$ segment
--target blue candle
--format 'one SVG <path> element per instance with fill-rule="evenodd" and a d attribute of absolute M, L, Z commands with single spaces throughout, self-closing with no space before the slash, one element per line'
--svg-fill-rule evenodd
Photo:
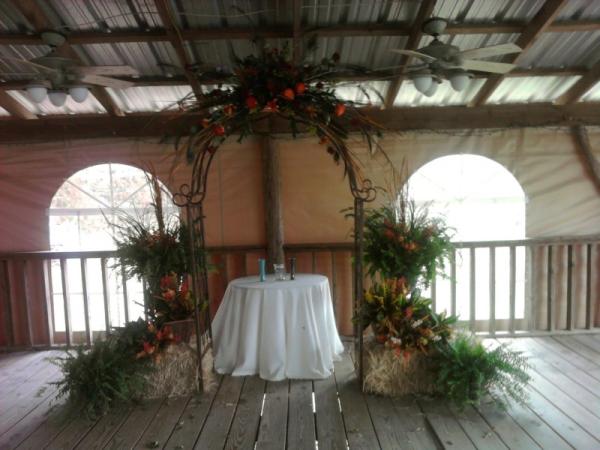
<path fill-rule="evenodd" d="M 259 267 L 260 281 L 263 282 L 266 280 L 266 263 L 265 259 L 259 259 Z"/>

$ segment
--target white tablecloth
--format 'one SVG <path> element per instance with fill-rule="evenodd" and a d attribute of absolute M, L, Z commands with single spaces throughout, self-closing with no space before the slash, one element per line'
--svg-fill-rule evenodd
<path fill-rule="evenodd" d="M 222 302 L 212 324 L 216 371 L 223 374 L 232 374 L 238 376 L 257 374 L 264 379 L 273 381 L 288 378 L 316 379 L 328 377 L 332 373 L 333 362 L 344 349 L 337 332 L 328 281 L 326 277 L 319 275 L 298 274 L 295 280 L 275 281 L 273 276 L 269 276 L 265 282 L 260 282 L 257 276 L 236 279 L 229 283 Z"/>

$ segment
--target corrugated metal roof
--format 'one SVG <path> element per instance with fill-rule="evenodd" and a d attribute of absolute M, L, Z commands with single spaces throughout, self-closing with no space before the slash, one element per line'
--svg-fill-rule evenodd
<path fill-rule="evenodd" d="M 91 114 L 106 113 L 106 111 L 93 95 L 90 94 L 84 103 L 77 103 L 67 96 L 67 100 L 64 106 L 59 108 L 55 107 L 47 98 L 41 103 L 37 104 L 30 101 L 27 95 L 24 91 L 18 91 L 14 90 L 7 93 L 21 103 L 29 110 L 35 114 L 48 115 L 82 114 Z"/>
<path fill-rule="evenodd" d="M 6 79 L 29 79 L 33 78 L 37 75 L 43 74 L 43 71 L 27 63 L 18 61 L 11 58 L 19 58 L 24 60 L 28 60 L 45 55 L 49 51 L 49 47 L 38 45 L 34 46 L 30 45 L 26 46 L 22 45 L 15 45 L 11 46 L 0 46 L 0 56 L 5 56 L 12 59 L 6 59 L 0 58 L 0 77 Z"/>
<path fill-rule="evenodd" d="M 4 108 L 0 107 L 0 116 L 8 116 L 10 115 Z"/>
<path fill-rule="evenodd" d="M 347 1 L 331 0 L 327 1 L 305 0 L 302 6 L 303 18 L 309 27 L 321 27 L 344 24 L 400 22 L 412 22 L 415 18 L 419 8 L 419 2 L 411 1 L 379 0 L 351 0 Z"/>
<path fill-rule="evenodd" d="M 469 21 L 475 22 L 490 21 L 528 21 L 533 18 L 545 0 L 486 0 L 482 1 L 464 0 L 438 0 L 434 9 L 433 16 L 446 18 L 452 21 L 468 22 Z"/>
<path fill-rule="evenodd" d="M 0 2 L 0 31 L 8 33 L 15 33 L 21 31 L 21 26 L 24 22 L 22 15 L 16 9 L 10 2 Z"/>
<path fill-rule="evenodd" d="M 389 83 L 388 81 L 374 81 L 372 82 L 368 82 L 360 83 L 360 85 L 346 83 L 335 86 L 336 95 L 343 100 L 356 102 L 360 104 L 369 104 L 377 106 L 382 105 L 382 99 L 388 89 Z"/>
<path fill-rule="evenodd" d="M 600 19 L 600 2 L 596 0 L 569 0 L 565 6 L 560 12 L 557 17 L 557 20 L 582 20 L 580 19 L 591 20 Z"/>
<path fill-rule="evenodd" d="M 504 79 L 488 100 L 487 103 L 513 103 L 536 102 L 550 102 L 556 99 L 572 86 L 580 77 L 579 76 L 563 77 L 547 76 L 545 77 L 513 77 Z"/>
<path fill-rule="evenodd" d="M 416 90 L 412 81 L 404 81 L 394 101 L 394 106 L 433 106 L 456 105 L 465 105 L 472 100 L 485 81 L 485 79 L 472 79 L 463 91 L 457 92 L 453 89 L 448 81 L 443 81 L 438 87 L 436 92 L 433 96 L 428 97 Z"/>
<path fill-rule="evenodd" d="M 192 90 L 190 86 L 154 86 L 152 87 L 133 87 L 125 89 L 113 89 L 107 88 L 107 90 L 118 106 L 125 112 L 147 112 L 160 111 L 178 108 L 178 102 L 191 94 Z"/>
<path fill-rule="evenodd" d="M 519 66 L 524 67 L 544 67 L 583 66 L 590 67 L 600 60 L 600 31 L 593 32 L 548 33 L 543 33 L 536 42 L 519 60 Z"/>
<path fill-rule="evenodd" d="M 584 101 L 600 101 L 600 82 L 597 82 L 582 98 L 581 100 Z"/>

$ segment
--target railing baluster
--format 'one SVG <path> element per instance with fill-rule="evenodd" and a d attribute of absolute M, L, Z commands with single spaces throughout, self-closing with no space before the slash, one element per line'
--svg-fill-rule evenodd
<path fill-rule="evenodd" d="M 337 318 L 337 293 L 336 288 L 337 290 L 336 281 L 336 263 L 335 252 L 331 251 L 331 279 L 332 301 L 334 314 L 334 318 L 338 319 Z"/>
<path fill-rule="evenodd" d="M 535 260 L 537 254 L 536 250 L 537 246 L 528 246 L 529 264 L 526 265 L 526 283 L 527 288 L 526 301 L 526 316 L 527 330 L 529 331 L 533 330 L 537 323 L 537 301 L 538 296 L 536 287 L 537 283 L 537 278 L 535 270 L 536 265 Z"/>
<path fill-rule="evenodd" d="M 491 246 L 489 248 L 489 306 L 490 310 L 489 315 L 489 332 L 491 336 L 494 336 L 496 331 L 496 304 L 495 300 L 496 288 L 496 268 L 495 247 Z"/>
<path fill-rule="evenodd" d="M 93 341 L 92 331 L 90 325 L 89 304 L 89 300 L 87 284 L 87 258 L 80 258 L 81 273 L 82 291 L 84 314 L 85 330 L 86 342 L 89 347 Z"/>
<path fill-rule="evenodd" d="M 27 259 L 21 260 L 22 290 L 24 298 L 24 302 L 26 326 L 28 343 L 31 348 L 34 344 L 33 339 L 33 334 L 30 301 L 30 289 L 27 272 L 28 268 Z"/>
<path fill-rule="evenodd" d="M 552 259 L 553 249 L 552 245 L 548 245 L 547 250 L 547 331 L 554 331 L 554 320 L 553 316 L 554 304 L 552 284 L 553 284 L 553 270 Z"/>
<path fill-rule="evenodd" d="M 108 285 L 107 260 L 107 259 L 103 257 L 100 259 L 101 267 L 102 284 L 103 296 L 106 334 L 108 335 L 110 332 L 112 324 L 111 323 L 110 298 L 109 286 Z"/>
<path fill-rule="evenodd" d="M 46 317 L 47 331 L 47 339 L 50 346 L 54 346 L 54 318 L 53 295 L 51 267 L 52 260 L 46 260 L 42 260 L 43 282 L 43 287 L 44 299 L 43 306 Z"/>
<path fill-rule="evenodd" d="M 586 274 L 585 297 L 586 323 L 585 325 L 588 330 L 593 327 L 594 321 L 592 315 L 592 298 L 591 294 L 592 270 L 592 244 L 587 244 L 586 249 Z"/>
<path fill-rule="evenodd" d="M 127 276 L 126 271 L 124 266 L 121 261 L 120 267 L 121 265 L 121 270 L 122 290 L 123 294 L 124 314 L 124 322 L 127 323 L 129 322 L 129 306 L 127 286 Z"/>
<path fill-rule="evenodd" d="M 13 322 L 12 311 L 12 292 L 10 279 L 9 260 L 2 260 L 2 273 L 5 284 L 2 288 L 5 295 L 6 305 L 5 303 L 4 320 L 4 329 L 7 330 L 6 335 L 7 342 L 9 347 L 16 345 L 15 339 Z"/>
<path fill-rule="evenodd" d="M 456 286 L 457 282 L 456 275 L 456 253 L 457 255 L 456 249 L 452 249 L 450 261 L 451 267 L 450 281 L 451 295 L 451 315 L 456 315 Z"/>
<path fill-rule="evenodd" d="M 470 290 L 469 288 L 470 295 L 470 304 L 469 323 L 469 327 L 471 331 L 475 331 L 476 327 L 476 268 L 476 258 L 475 247 L 470 247 Z"/>
<path fill-rule="evenodd" d="M 515 321 L 516 309 L 515 305 L 516 291 L 516 248 L 513 244 L 510 248 L 509 278 L 509 333 L 514 336 L 515 330 Z"/>
<path fill-rule="evenodd" d="M 573 268 L 573 246 L 568 244 L 567 249 L 567 290 L 566 294 L 567 298 L 566 327 L 567 330 L 572 330 L 574 327 L 574 317 L 573 310 L 574 308 L 572 296 Z"/>
<path fill-rule="evenodd" d="M 61 257 L 60 262 L 61 280 L 63 301 L 65 324 L 66 344 L 67 348 L 71 346 L 72 342 L 71 315 L 69 287 L 67 269 L 67 260 Z"/>

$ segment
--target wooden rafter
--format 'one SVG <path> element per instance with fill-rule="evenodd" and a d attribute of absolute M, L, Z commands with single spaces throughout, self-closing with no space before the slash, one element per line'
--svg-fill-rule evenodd
<path fill-rule="evenodd" d="M 10 114 L 16 118 L 21 119 L 25 119 L 29 120 L 33 119 L 37 119 L 37 116 L 26 108 L 25 106 L 10 95 L 4 90 L 0 90 L 0 106 L 4 109 Z"/>
<path fill-rule="evenodd" d="M 46 16 L 45 13 L 34 0 L 13 0 L 13 4 L 31 24 L 37 32 L 54 28 L 52 24 Z M 100 86 L 92 86 L 89 90 L 111 116 L 124 116 L 123 112 L 104 88 Z M 85 65 L 67 41 L 64 44 L 55 50 L 57 54 L 75 60 L 78 64 Z"/>
<path fill-rule="evenodd" d="M 185 76 L 193 91 L 197 98 L 199 98 L 203 96 L 201 85 L 192 70 L 190 70 L 191 62 L 187 55 L 184 45 L 184 40 L 181 34 L 181 31 L 173 17 L 173 14 L 167 0 L 155 0 L 155 4 L 169 40 L 174 48 L 180 63 L 184 71 Z"/>
<path fill-rule="evenodd" d="M 463 106 L 392 108 L 388 110 L 372 109 L 368 111 L 370 117 L 389 131 L 473 129 L 530 127 L 551 126 L 600 125 L 600 108 L 598 103 L 585 102 L 562 106 L 550 104 L 506 105 L 495 105 L 467 108 Z M 189 120 L 190 125 L 197 122 L 199 116 L 192 115 L 184 117 L 174 111 L 162 113 L 136 113 L 121 117 L 110 117 L 104 114 L 96 114 L 58 117 L 46 116 L 34 121 L 11 119 L 0 119 L 0 143 L 41 140 L 60 140 L 65 138 L 76 139 L 118 136 L 123 137 L 162 136 L 175 133 L 175 129 L 185 125 L 185 120 Z M 289 132 L 289 123 L 276 119 L 272 124 L 274 132 L 281 133 Z"/>
<path fill-rule="evenodd" d="M 600 62 L 598 62 L 588 71 L 566 92 L 558 98 L 555 102 L 557 105 L 571 104 L 576 102 L 592 88 L 596 83 L 600 82 Z"/>
<path fill-rule="evenodd" d="M 521 59 L 526 52 L 548 28 L 552 23 L 561 10 L 568 2 L 568 0 L 547 0 L 545 2 L 531 21 L 524 29 L 515 43 L 524 51 L 515 54 L 507 55 L 503 58 L 503 62 L 515 64 Z M 492 96 L 493 92 L 497 89 L 504 79 L 504 75 L 498 74 L 492 74 L 480 89 L 469 106 L 478 105 L 483 105 Z"/>
<path fill-rule="evenodd" d="M 405 49 L 412 50 L 416 50 L 423 35 L 422 29 L 423 23 L 431 16 L 437 0 L 424 0 L 421 5 L 411 29 L 411 30 Z M 384 107 L 391 108 L 396 97 L 401 87 L 403 81 L 407 66 L 411 58 L 403 55 L 400 60 L 399 65 L 403 66 L 400 70 L 399 76 L 391 81 L 385 97 Z"/>
<path fill-rule="evenodd" d="M 252 39 L 256 37 L 269 38 L 293 38 L 293 31 L 289 27 L 279 26 L 271 26 L 258 28 L 248 27 L 206 28 L 181 30 L 181 35 L 184 41 L 206 40 Z M 68 42 L 72 45 L 141 42 L 165 42 L 170 40 L 165 29 L 151 29 L 147 31 L 135 30 L 113 30 L 109 33 L 94 31 L 74 31 L 68 35 Z M 410 36 L 411 25 L 406 23 L 365 23 L 357 24 L 338 25 L 324 28 L 316 27 L 304 29 L 303 34 L 316 34 L 323 37 L 357 36 Z M 450 23 L 445 31 L 445 35 L 470 34 L 506 34 L 521 33 L 527 27 L 525 22 L 489 22 Z M 587 32 L 600 30 L 600 20 L 579 20 L 577 21 L 557 21 L 548 26 L 545 32 Z M 0 38 L 0 45 L 39 45 L 43 43 L 39 35 L 22 33 L 1 33 Z"/>

